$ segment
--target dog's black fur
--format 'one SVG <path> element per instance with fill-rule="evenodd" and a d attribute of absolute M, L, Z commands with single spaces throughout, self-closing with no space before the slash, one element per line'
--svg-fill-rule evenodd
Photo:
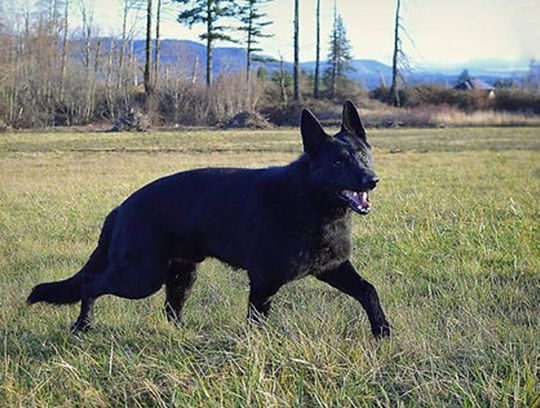
<path fill-rule="evenodd" d="M 370 205 L 366 194 L 378 183 L 371 161 L 371 151 L 362 122 L 354 105 L 348 100 L 344 105 L 341 131 L 333 136 L 326 134 L 315 117 L 307 110 L 302 111 L 301 130 L 305 153 L 289 165 L 264 169 L 208 168 L 183 172 L 159 179 L 138 190 L 108 215 L 103 226 L 97 247 L 81 271 L 64 281 L 41 284 L 35 287 L 28 298 L 30 304 L 42 301 L 55 304 L 66 304 L 81 301 L 81 313 L 72 327 L 74 331 L 86 329 L 92 323 L 95 298 L 108 294 L 133 299 L 144 298 L 156 292 L 165 284 L 166 292 L 165 311 L 170 320 L 180 319 L 183 306 L 196 277 L 196 265 L 208 257 L 217 258 L 235 267 L 247 270 L 250 282 L 248 319 L 256 321 L 268 314 L 272 298 L 283 284 L 310 274 L 360 301 L 366 311 L 374 336 L 389 336 L 390 330 L 374 287 L 359 275 L 349 260 L 352 249 L 351 212 L 368 213 Z"/>

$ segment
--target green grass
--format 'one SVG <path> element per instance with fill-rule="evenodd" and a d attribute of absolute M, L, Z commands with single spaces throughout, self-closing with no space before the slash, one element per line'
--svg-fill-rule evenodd
<path fill-rule="evenodd" d="M 133 190 L 162 175 L 199 166 L 262 166 L 287 163 L 301 151 L 297 130 L 253 132 L 182 132 L 131 134 L 0 134 L 0 407 L 38 406 L 317 407 L 529 407 L 540 390 L 540 128 L 465 129 L 371 131 L 377 170 L 383 181 L 373 195 L 374 209 L 368 217 L 355 217 L 353 264 L 377 287 L 395 335 L 380 343 L 372 339 L 365 313 L 355 301 L 309 277 L 284 287 L 275 299 L 272 317 L 262 328 L 251 330 L 244 323 L 247 305 L 247 280 L 244 271 L 235 271 L 216 261 L 203 262 L 198 280 L 186 308 L 185 327 L 171 327 L 162 314 L 163 293 L 139 302 L 104 296 L 98 301 L 96 327 L 85 336 L 68 335 L 69 323 L 77 316 L 77 307 L 26 306 L 24 300 L 35 283 L 68 277 L 80 268 L 95 245 L 104 216 Z"/>

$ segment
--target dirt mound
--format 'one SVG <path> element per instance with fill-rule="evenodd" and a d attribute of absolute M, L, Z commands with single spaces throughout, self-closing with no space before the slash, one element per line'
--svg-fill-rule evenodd
<path fill-rule="evenodd" d="M 117 119 L 116 120 L 113 126 L 109 131 L 111 132 L 132 131 L 136 131 L 140 132 L 143 131 L 148 127 L 144 115 L 137 111 L 130 110 L 127 114 Z"/>
<path fill-rule="evenodd" d="M 242 112 L 237 114 L 224 123 L 221 127 L 227 129 L 243 128 L 260 129 L 269 129 L 273 127 L 273 125 L 267 121 L 264 117 L 259 114 L 255 112 Z"/>

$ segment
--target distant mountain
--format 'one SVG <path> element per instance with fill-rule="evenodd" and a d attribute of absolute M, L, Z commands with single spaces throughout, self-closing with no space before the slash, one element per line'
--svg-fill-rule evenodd
<path fill-rule="evenodd" d="M 465 64 L 453 65 L 440 65 L 434 64 L 422 69 L 415 70 L 405 74 L 407 80 L 412 83 L 423 82 L 436 83 L 446 85 L 453 85 L 460 72 L 465 68 L 469 70 L 470 75 L 491 83 L 502 77 L 522 77 L 528 69 L 528 61 L 524 60 L 512 62 L 504 60 L 485 59 L 471 61 Z M 206 46 L 200 43 L 187 40 L 171 40 L 167 39 L 162 41 L 160 63 L 183 67 L 187 73 L 197 70 L 202 77 L 206 64 Z M 378 61 L 370 60 L 354 59 L 350 63 L 354 70 L 348 73 L 349 78 L 362 83 L 367 89 L 372 89 L 380 85 L 382 80 L 388 85 L 391 80 L 391 67 Z M 246 59 L 246 50 L 238 47 L 216 47 L 214 51 L 213 70 L 214 75 L 224 72 L 239 72 L 245 69 Z M 279 70 L 279 62 L 266 56 L 257 56 L 253 64 L 254 71 L 262 66 L 270 73 Z M 145 45 L 143 40 L 135 40 L 134 45 L 134 52 L 137 58 L 143 61 Z M 314 60 L 301 63 L 301 70 L 314 72 L 315 64 Z M 292 73 L 293 64 L 285 61 L 284 69 Z M 325 61 L 321 63 L 321 72 L 325 71 L 328 66 Z M 256 61 L 261 59 L 266 61 Z"/>
<path fill-rule="evenodd" d="M 486 75 L 505 76 L 517 74 L 522 74 L 528 70 L 529 66 L 529 60 L 525 59 L 521 59 L 516 61 L 512 61 L 499 59 L 476 59 L 464 63 L 456 64 L 431 64 L 426 68 L 421 71 L 439 72 L 448 75 L 460 75 L 458 74 L 466 68 L 473 75 Z"/>
<path fill-rule="evenodd" d="M 390 81 L 392 68 L 389 66 L 374 60 L 366 60 L 356 59 L 349 62 L 353 70 L 347 73 L 347 74 L 350 79 L 361 82 L 367 89 L 372 89 L 380 85 L 382 77 L 387 84 Z M 306 71 L 315 71 L 315 62 L 313 61 L 301 63 L 301 68 Z M 324 72 L 329 66 L 325 60 L 321 64 L 321 72 Z"/>

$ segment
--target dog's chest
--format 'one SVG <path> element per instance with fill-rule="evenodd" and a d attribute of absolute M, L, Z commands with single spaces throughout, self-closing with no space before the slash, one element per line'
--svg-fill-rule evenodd
<path fill-rule="evenodd" d="M 309 231 L 306 235 L 303 246 L 295 263 L 295 268 L 299 277 L 309 274 L 318 274 L 335 268 L 350 258 L 352 250 L 352 227 L 350 217 L 343 217 L 323 224 Z"/>

